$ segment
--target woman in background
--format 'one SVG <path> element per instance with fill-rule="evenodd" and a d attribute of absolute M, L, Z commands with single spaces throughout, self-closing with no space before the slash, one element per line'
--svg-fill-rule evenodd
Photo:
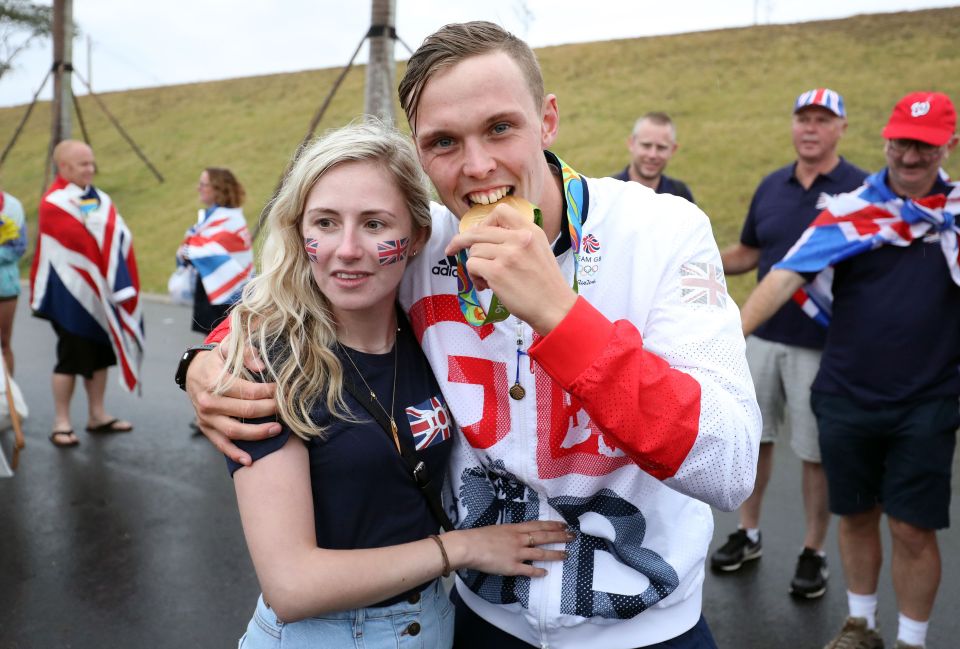
<path fill-rule="evenodd" d="M 13 324 L 18 297 L 20 293 L 20 277 L 18 263 L 26 248 L 26 228 L 23 209 L 19 200 L 0 189 L 0 345 L 4 362 L 11 376 L 14 374 L 14 357 L 11 345 Z"/>
<path fill-rule="evenodd" d="M 270 209 L 260 271 L 230 315 L 230 335 L 219 348 L 227 360 L 219 388 L 244 375 L 244 350 L 257 349 L 264 365 L 263 379 L 275 383 L 281 434 L 268 440 L 238 443 L 255 459 L 249 467 L 230 463 L 246 540 L 263 593 L 239 647 L 246 649 L 387 647 L 450 648 L 453 636 L 453 608 L 438 578 L 465 567 L 496 574 L 541 577 L 546 571 L 529 563 L 564 559 L 565 553 L 535 546 L 571 540 L 564 523 L 539 521 L 436 533 L 440 526 L 398 452 L 403 443 L 415 448 L 437 486 L 441 483 L 456 432 L 439 387 L 405 318 L 396 308 L 397 289 L 409 257 L 415 256 L 430 236 L 429 189 L 408 138 L 379 123 L 362 123 L 337 130 L 302 151 Z M 368 413 L 376 411 L 385 424 L 382 428 Z M 352 394 L 370 394 L 365 405 Z M 360 390 L 343 390 L 346 382 Z"/>
<path fill-rule="evenodd" d="M 228 310 L 239 298 L 243 288 L 251 276 L 253 265 L 251 241 L 241 206 L 245 197 L 244 189 L 229 169 L 208 167 L 201 173 L 197 189 L 200 201 L 204 206 L 198 213 L 197 224 L 190 228 L 177 252 L 177 265 L 192 265 L 197 273 L 193 308 L 192 329 L 207 335 L 226 315 Z"/>

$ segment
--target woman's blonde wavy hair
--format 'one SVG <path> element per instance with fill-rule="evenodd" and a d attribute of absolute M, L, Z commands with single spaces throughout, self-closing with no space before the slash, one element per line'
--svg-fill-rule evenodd
<path fill-rule="evenodd" d="M 301 226 L 307 196 L 322 175 L 339 164 L 358 161 L 374 161 L 389 171 L 406 202 L 413 220 L 414 234 L 423 231 L 427 239 L 430 229 L 429 188 L 411 142 L 394 128 L 369 117 L 323 135 L 300 150 L 277 195 L 270 205 L 266 219 L 267 236 L 261 252 L 260 273 L 245 286 L 241 301 L 230 311 L 231 334 L 222 346 L 226 361 L 215 390 L 220 394 L 239 378 L 250 376 L 243 364 L 243 355 L 248 346 L 257 351 L 265 364 L 264 380 L 277 383 L 276 397 L 280 419 L 299 437 L 323 436 L 325 430 L 310 420 L 310 413 L 317 400 L 323 398 L 332 416 L 354 422 L 342 397 L 342 367 L 335 353 L 336 325 L 327 299 L 316 285 L 305 249 Z"/>

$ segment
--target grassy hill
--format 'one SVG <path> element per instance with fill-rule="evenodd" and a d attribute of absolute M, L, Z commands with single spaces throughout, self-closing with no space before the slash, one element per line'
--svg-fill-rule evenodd
<path fill-rule="evenodd" d="M 829 85 L 845 95 L 850 123 L 840 153 L 870 171 L 883 165 L 880 131 L 894 102 L 907 91 L 931 89 L 946 92 L 960 104 L 960 7 L 894 14 L 864 15 L 842 20 L 746 28 L 551 47 L 538 50 L 548 90 L 559 97 L 562 130 L 554 150 L 588 176 L 610 175 L 627 164 L 625 141 L 635 117 L 650 110 L 667 110 L 677 122 L 681 147 L 668 172 L 689 182 L 701 207 L 711 216 L 720 246 L 736 241 L 753 189 L 766 173 L 794 159 L 789 130 L 792 101 L 801 90 Z M 145 289 L 163 293 L 175 250 L 198 208 L 195 185 L 204 166 L 230 166 L 248 189 L 247 217 L 252 226 L 315 111 L 332 85 L 339 68 L 104 94 L 103 100 L 167 179 L 160 185 L 120 137 L 88 96 L 78 99 L 99 162 L 98 184 L 112 195 L 132 229 Z M 38 104 L 25 132 L 0 171 L 0 185 L 24 201 L 34 235 L 36 207 L 40 195 L 49 126 L 49 103 Z M 351 71 L 321 124 L 320 131 L 347 123 L 363 109 L 363 67 Z M 0 143 L 5 145 L 23 114 L 24 107 L 0 109 Z M 730 291 L 741 301 L 753 284 L 753 277 L 732 278 Z M 952 176 L 960 176 L 960 165 L 953 158 L 945 166 Z"/>

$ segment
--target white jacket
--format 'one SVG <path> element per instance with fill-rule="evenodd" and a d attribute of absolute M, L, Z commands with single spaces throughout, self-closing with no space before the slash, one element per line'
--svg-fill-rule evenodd
<path fill-rule="evenodd" d="M 578 267 L 579 301 L 565 320 L 543 339 L 516 318 L 474 329 L 464 321 L 458 308 L 456 275 L 442 249 L 457 230 L 457 219 L 442 206 L 433 205 L 433 235 L 423 254 L 409 265 L 399 296 L 463 434 L 456 439 L 448 475 L 447 503 L 459 528 L 536 519 L 565 520 L 580 533 L 566 548 L 570 556 L 562 564 L 545 564 L 549 574 L 542 579 L 508 578 L 461 570 L 456 585 L 465 602 L 484 619 L 534 645 L 561 649 L 587 646 L 623 649 L 660 642 L 680 635 L 697 623 L 700 613 L 705 559 L 713 528 L 710 506 L 732 511 L 753 490 L 761 421 L 745 359 L 738 309 L 726 293 L 719 254 L 706 216 L 689 201 L 613 179 L 586 179 L 589 196 Z M 527 394 L 521 401 L 507 395 L 517 376 L 517 334 L 522 338 L 519 379 Z M 556 258 L 571 284 L 575 267 L 570 250 Z M 490 302 L 490 290 L 479 294 L 485 307 Z"/>

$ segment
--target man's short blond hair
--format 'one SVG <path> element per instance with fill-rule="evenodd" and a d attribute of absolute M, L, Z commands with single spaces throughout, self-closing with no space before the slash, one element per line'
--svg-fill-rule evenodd
<path fill-rule="evenodd" d="M 405 73 L 399 84 L 398 91 L 401 105 L 407 117 L 411 129 L 415 134 L 417 112 L 424 87 L 435 73 L 448 69 L 468 58 L 501 50 L 517 63 L 526 81 L 537 110 L 541 108 L 545 94 L 543 79 L 539 64 L 531 48 L 523 41 L 494 23 L 483 21 L 448 24 L 426 38 L 419 48 L 409 59 Z"/>
<path fill-rule="evenodd" d="M 661 126 L 669 126 L 671 131 L 672 138 L 676 143 L 677 137 L 676 127 L 672 119 L 667 113 L 660 111 L 650 111 L 636 120 L 632 133 L 634 136 L 639 130 L 644 122 L 649 122 Z"/>

